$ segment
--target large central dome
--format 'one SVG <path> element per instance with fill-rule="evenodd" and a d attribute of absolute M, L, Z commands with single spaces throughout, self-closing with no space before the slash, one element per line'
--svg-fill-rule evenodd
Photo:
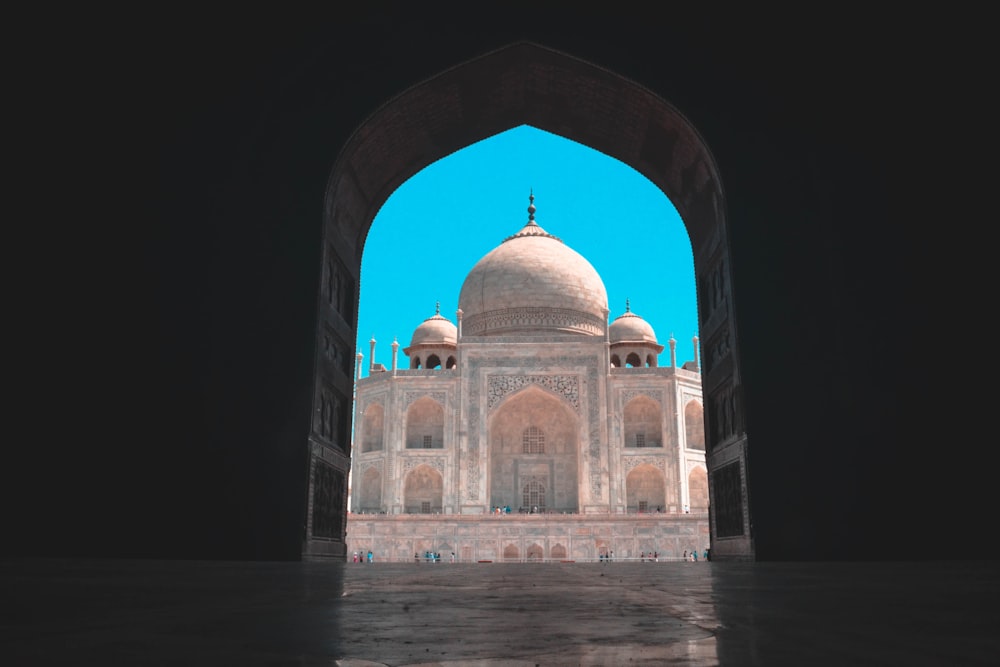
<path fill-rule="evenodd" d="M 467 276 L 459 295 L 459 307 L 462 312 L 462 335 L 501 335 L 523 333 L 568 332 L 597 336 L 605 335 L 608 312 L 606 289 L 598 273 L 586 259 L 540 227 L 534 220 L 535 207 L 530 196 L 529 221 L 519 232 L 509 237 L 477 263 Z"/>

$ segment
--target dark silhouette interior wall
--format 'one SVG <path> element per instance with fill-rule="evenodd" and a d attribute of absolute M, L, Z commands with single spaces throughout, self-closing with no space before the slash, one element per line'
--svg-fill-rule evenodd
<path fill-rule="evenodd" d="M 82 164 L 50 179 L 49 196 L 63 183 L 89 193 L 72 216 L 54 216 L 46 242 L 51 304 L 23 320 L 46 332 L 45 372 L 34 373 L 23 392 L 39 398 L 34 440 L 10 446 L 7 553 L 212 558 L 299 558 L 306 521 L 307 440 L 312 423 L 313 367 L 325 195 L 334 159 L 359 125 L 392 96 L 447 69 L 519 39 L 530 39 L 636 81 L 683 112 L 711 148 L 725 185 L 749 450 L 749 489 L 757 556 L 762 560 L 960 557 L 976 552 L 974 535 L 992 522 L 991 467 L 974 463 L 983 444 L 981 398 L 970 379 L 980 364 L 963 337 L 985 281 L 966 227 L 983 216 L 968 206 L 984 184 L 960 147 L 981 145 L 974 131 L 977 110 L 955 73 L 974 71 L 974 57 L 954 70 L 955 57 L 890 13 L 829 13 L 822 22 L 788 32 L 774 16 L 676 14 L 667 23 L 635 11 L 612 16 L 502 5 L 475 22 L 454 11 L 427 15 L 418 9 L 342 12 L 328 20 L 204 15 L 197 21 L 163 18 L 158 35 L 88 33 L 88 46 L 66 41 L 65 63 L 92 63 L 73 105 L 88 149 L 75 152 Z M 455 147 L 483 136 L 471 123 L 468 137 L 452 136 Z M 89 225 L 79 216 L 99 217 L 112 206 L 119 215 Z M 953 348 L 941 323 L 959 323 Z M 587 122 L 567 103 L 566 124 Z M 943 372 L 951 378 L 948 390 L 928 379 Z M 559 112 L 540 125 L 559 133 Z M 87 237 L 73 252 L 58 241 Z M 38 155 L 70 155 L 66 145 Z M 373 203 L 389 192 L 366 193 Z"/>

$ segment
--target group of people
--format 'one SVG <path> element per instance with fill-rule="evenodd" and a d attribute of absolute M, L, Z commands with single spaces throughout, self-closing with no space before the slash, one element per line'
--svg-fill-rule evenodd
<path fill-rule="evenodd" d="M 697 562 L 699 559 L 699 555 L 696 549 L 689 552 L 686 549 L 683 554 L 683 560 L 688 561 Z M 705 561 L 709 561 L 709 553 L 707 548 L 702 551 L 702 557 Z"/>
<path fill-rule="evenodd" d="M 366 554 L 362 552 L 359 553 L 358 551 L 353 552 L 353 563 L 365 563 L 367 559 L 367 564 L 372 564 L 374 561 L 374 554 L 370 549 Z"/>
<path fill-rule="evenodd" d="M 645 562 L 648 560 L 651 562 L 658 562 L 658 557 L 659 555 L 657 551 L 647 553 L 645 552 L 641 552 L 640 559 L 641 562 Z"/>
<path fill-rule="evenodd" d="M 419 562 L 422 560 L 429 562 L 439 563 L 441 560 L 441 556 L 440 552 L 425 551 L 422 558 L 419 553 L 414 552 L 414 561 Z M 456 563 L 456 557 L 454 552 L 451 552 L 451 563 Z"/>

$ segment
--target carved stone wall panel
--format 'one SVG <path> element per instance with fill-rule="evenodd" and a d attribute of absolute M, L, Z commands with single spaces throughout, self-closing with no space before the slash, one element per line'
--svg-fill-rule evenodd
<path fill-rule="evenodd" d="M 382 393 L 378 394 L 373 394 L 365 396 L 361 404 L 361 408 L 360 412 L 363 414 L 370 406 L 377 405 L 385 409 L 388 397 L 387 393 Z"/>
<path fill-rule="evenodd" d="M 704 362 L 705 372 L 710 372 L 718 366 L 721 361 L 729 356 L 731 350 L 730 335 L 728 328 L 722 330 L 713 337 L 705 347 L 705 358 Z"/>
<path fill-rule="evenodd" d="M 700 468 L 707 471 L 707 463 L 703 461 L 689 459 L 686 462 L 686 472 L 685 474 L 689 477 L 692 471 L 697 468 Z"/>
<path fill-rule="evenodd" d="M 407 391 L 404 396 L 404 403 L 403 407 L 404 411 L 414 402 L 420 398 L 427 397 L 432 399 L 443 405 L 446 405 L 447 399 L 447 392 L 441 391 Z"/>
<path fill-rule="evenodd" d="M 710 435 L 710 442 L 713 447 L 742 434 L 745 427 L 743 420 L 743 409 L 740 389 L 730 384 L 724 384 L 709 397 L 709 406 L 711 410 L 709 415 Z"/>
<path fill-rule="evenodd" d="M 712 497 L 712 509 L 715 519 L 714 523 L 716 536 L 721 538 L 726 537 L 738 537 L 744 535 L 743 488 L 743 477 L 740 463 L 738 460 L 718 468 L 709 475 L 713 492 Z"/>
<path fill-rule="evenodd" d="M 706 270 L 701 276 L 699 301 L 702 308 L 703 320 L 710 320 L 716 311 L 720 310 L 725 305 L 729 291 L 728 282 L 728 275 L 724 259 L 718 257 Z"/>
<path fill-rule="evenodd" d="M 666 479 L 667 475 L 667 457 L 661 456 L 644 455 L 642 456 L 629 456 L 623 457 L 623 474 L 625 477 L 634 469 L 640 465 L 652 465 L 662 472 Z"/>
<path fill-rule="evenodd" d="M 383 474 L 383 469 L 384 465 L 382 460 L 377 460 L 373 461 L 367 461 L 356 464 L 355 472 L 357 473 L 357 480 L 363 479 L 368 470 L 374 468 L 381 474 Z"/>
<path fill-rule="evenodd" d="M 311 536 L 316 537 L 338 539 L 343 536 L 343 523 L 344 517 L 341 510 L 345 502 L 345 473 L 319 460 L 314 459 L 313 463 Z"/>
<path fill-rule="evenodd" d="M 401 477 L 404 478 L 415 468 L 422 465 L 426 465 L 439 472 L 443 476 L 445 472 L 445 459 L 442 457 L 407 457 L 402 459 L 401 469 Z"/>
<path fill-rule="evenodd" d="M 633 399 L 640 396 L 646 396 L 658 402 L 662 410 L 664 407 L 663 390 L 655 389 L 643 389 L 625 389 L 621 391 L 622 407 L 628 403 Z"/>
<path fill-rule="evenodd" d="M 323 328 L 322 352 L 324 362 L 330 367 L 350 377 L 352 375 L 354 359 L 347 344 L 346 344 L 341 336 L 337 334 L 333 328 L 326 323 Z"/>
<path fill-rule="evenodd" d="M 514 330 L 521 328 L 545 328 L 571 330 L 598 336 L 603 335 L 607 324 L 591 314 L 572 310 L 547 307 L 520 307 L 493 311 L 466 318 L 463 322 L 463 334 L 468 335 L 475 335 L 493 331 Z"/>
<path fill-rule="evenodd" d="M 314 418 L 314 433 L 324 440 L 346 453 L 350 452 L 348 435 L 350 427 L 351 416 L 349 407 L 350 403 L 344 395 L 330 384 L 324 382 L 319 388 L 318 404 Z"/>
<path fill-rule="evenodd" d="M 353 277 L 344 264 L 339 258 L 335 249 L 332 245 L 328 245 L 324 265 L 324 277 L 323 294 L 325 304 L 340 316 L 346 324 L 353 324 L 354 310 L 355 284 Z"/>
<path fill-rule="evenodd" d="M 566 399 L 579 415 L 580 410 L 579 391 L 579 376 L 566 374 L 556 375 L 551 375 L 531 374 L 533 375 L 489 375 L 487 379 L 487 411 L 492 412 L 502 401 L 506 396 L 532 384 L 545 388 Z"/>

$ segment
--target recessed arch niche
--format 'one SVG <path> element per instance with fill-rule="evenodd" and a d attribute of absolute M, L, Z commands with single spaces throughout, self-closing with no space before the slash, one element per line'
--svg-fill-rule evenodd
<path fill-rule="evenodd" d="M 645 176 L 671 200 L 685 224 L 692 246 L 698 290 L 699 334 L 708 343 L 702 365 L 710 491 L 714 491 L 713 474 L 721 468 L 745 481 L 747 444 L 740 372 L 740 341 L 734 318 L 735 307 L 724 192 L 720 173 L 710 149 L 691 122 L 669 102 L 639 84 L 602 67 L 532 42 L 518 42 L 454 66 L 399 93 L 372 113 L 345 142 L 331 169 L 325 197 L 316 341 L 320 350 L 325 327 L 343 331 L 355 342 L 360 268 L 364 242 L 375 215 L 394 190 L 424 167 L 475 142 L 524 124 L 573 140 L 623 162 Z M 715 508 L 731 518 L 724 536 L 712 533 L 711 546 L 714 559 L 745 559 L 754 557 L 746 483 L 725 486 L 739 490 L 711 500 Z M 333 371 L 317 361 L 315 371 L 314 402 Z M 349 452 L 331 463 L 346 473 L 350 464 Z M 309 556 L 314 545 L 311 534 L 305 538 L 304 555 Z M 723 339 L 727 345 L 711 345 Z M 321 442 L 314 431 L 311 440 Z"/>

